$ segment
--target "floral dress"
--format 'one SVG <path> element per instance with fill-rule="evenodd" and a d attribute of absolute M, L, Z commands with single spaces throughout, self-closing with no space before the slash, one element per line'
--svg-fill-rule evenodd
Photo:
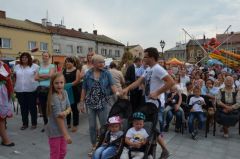
<path fill-rule="evenodd" d="M 107 104 L 108 100 L 105 94 L 104 94 L 102 89 L 101 88 L 100 82 L 97 80 L 95 80 L 93 85 L 89 93 L 86 98 L 86 104 L 88 108 L 96 110 L 100 109 L 104 109 L 102 108 Z"/>
<path fill-rule="evenodd" d="M 11 98 L 10 94 L 12 93 L 12 87 L 10 79 L 10 69 L 4 64 L 0 62 L 0 117 L 1 119 L 5 119 L 7 117 L 11 117 L 13 116 L 12 109 L 13 108 L 12 105 Z"/>

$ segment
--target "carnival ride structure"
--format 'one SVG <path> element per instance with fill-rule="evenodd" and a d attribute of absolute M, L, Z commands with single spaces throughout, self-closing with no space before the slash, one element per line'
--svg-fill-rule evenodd
<path fill-rule="evenodd" d="M 209 52 L 209 57 L 215 59 L 219 60 L 220 61 L 225 65 L 228 67 L 235 68 L 240 66 L 240 55 L 233 52 L 222 49 L 217 49 L 220 44 L 221 43 L 217 41 L 216 38 L 212 38 L 207 44 L 204 44 L 204 48 Z"/>

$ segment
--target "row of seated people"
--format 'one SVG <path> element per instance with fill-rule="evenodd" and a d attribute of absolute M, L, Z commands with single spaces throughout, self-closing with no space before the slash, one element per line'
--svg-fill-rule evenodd
<path fill-rule="evenodd" d="M 229 109 L 224 109 L 221 104 L 224 106 L 226 103 L 225 95 L 225 91 L 221 90 L 221 97 L 217 97 L 222 100 L 218 101 L 214 98 L 216 97 L 205 95 L 201 95 L 201 89 L 198 87 L 194 87 L 192 95 L 186 96 L 185 94 L 181 94 L 178 90 L 176 86 L 174 86 L 170 89 L 170 93 L 167 94 L 164 113 L 164 120 L 165 122 L 164 131 L 167 132 L 169 128 L 169 125 L 175 114 L 176 120 L 175 131 L 178 132 L 182 131 L 183 133 L 185 123 L 187 123 L 189 131 L 191 135 L 192 139 L 196 139 L 197 130 L 195 130 L 194 121 L 197 120 L 198 125 L 198 129 L 202 129 L 203 126 L 206 122 L 206 131 L 205 135 L 206 137 L 209 130 L 209 125 L 214 125 L 214 136 L 216 129 L 216 121 L 221 125 L 223 125 L 224 137 L 228 138 L 228 127 L 235 126 L 239 119 L 239 107 L 230 112 Z M 239 100 L 237 94 L 239 92 L 235 91 L 232 94 L 232 98 L 231 105 L 239 105 Z M 218 104 L 217 108 L 215 105 Z"/>

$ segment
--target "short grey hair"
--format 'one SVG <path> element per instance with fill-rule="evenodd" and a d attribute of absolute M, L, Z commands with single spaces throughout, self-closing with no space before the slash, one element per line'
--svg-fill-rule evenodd
<path fill-rule="evenodd" d="M 104 62 L 104 57 L 101 55 L 96 54 L 92 57 L 92 61 L 93 63 L 98 62 Z"/>

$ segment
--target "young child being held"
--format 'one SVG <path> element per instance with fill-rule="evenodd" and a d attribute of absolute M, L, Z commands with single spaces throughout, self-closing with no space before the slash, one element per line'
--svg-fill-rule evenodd
<path fill-rule="evenodd" d="M 47 108 L 48 118 L 48 123 L 46 127 L 46 131 L 48 135 L 49 139 L 50 153 L 50 159 L 64 159 L 65 157 L 67 148 L 67 144 L 71 144 L 73 142 L 72 141 L 67 131 L 65 119 L 68 114 L 71 113 L 71 109 L 67 93 L 64 89 L 64 85 L 65 81 L 64 76 L 60 73 L 56 73 L 51 77 L 49 93 L 48 94 Z"/>
<path fill-rule="evenodd" d="M 203 97 L 199 96 L 201 95 L 201 91 L 200 87 L 195 86 L 193 90 L 193 92 L 194 96 L 191 97 L 189 102 L 189 106 L 192 107 L 190 111 L 188 122 L 189 129 L 189 133 L 191 134 L 192 139 L 196 140 L 197 131 L 194 130 L 194 120 L 197 119 L 198 119 L 198 128 L 200 129 L 202 128 L 205 121 L 205 118 L 204 113 L 202 107 L 203 105 L 207 105 L 206 104 Z"/>
<path fill-rule="evenodd" d="M 133 115 L 133 127 L 128 130 L 125 138 L 125 142 L 128 146 L 127 148 L 125 147 L 121 155 L 120 159 L 129 159 L 129 149 L 130 151 L 131 158 L 136 159 L 142 159 L 144 156 L 144 147 L 147 141 L 148 136 L 149 136 L 144 128 L 143 129 L 144 124 L 145 116 L 143 113 L 139 112 L 135 112 Z"/>
<path fill-rule="evenodd" d="M 180 91 L 178 90 L 176 85 L 175 85 L 170 89 L 170 93 L 167 95 L 167 99 L 165 104 L 166 106 L 166 108 L 164 110 L 164 121 L 166 121 L 166 124 L 164 128 L 164 131 L 167 132 L 169 128 L 169 124 L 171 121 L 174 114 L 176 117 L 176 124 L 175 131 L 178 132 L 180 131 L 181 124 L 184 119 L 184 112 L 182 108 L 180 106 L 182 102 L 182 97 Z"/>
<path fill-rule="evenodd" d="M 107 131 L 102 145 L 96 149 L 96 150 L 93 155 L 93 159 L 105 159 L 109 158 L 115 154 L 118 147 L 119 146 L 117 142 L 116 141 L 123 135 L 123 131 L 119 130 L 121 129 L 121 118 L 118 116 L 113 116 L 108 119 L 108 131 Z"/>

